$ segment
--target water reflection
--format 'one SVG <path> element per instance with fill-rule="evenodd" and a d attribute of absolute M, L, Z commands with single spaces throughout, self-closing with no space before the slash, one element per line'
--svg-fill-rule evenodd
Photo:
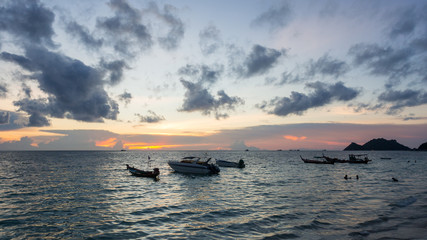
<path fill-rule="evenodd" d="M 404 209 L 409 209 L 408 213 L 417 213 L 412 207 L 419 207 L 418 212 L 426 212 L 427 194 L 425 190 L 427 158 L 426 154 L 411 152 L 389 154 L 392 160 L 379 160 L 383 153 L 373 152 L 369 156 L 375 161 L 366 165 L 339 164 L 324 166 L 305 164 L 299 160 L 299 152 L 208 152 L 213 157 L 231 160 L 245 159 L 245 169 L 223 168 L 219 175 L 196 176 L 176 173 L 167 165 L 167 161 L 198 153 L 195 152 L 26 152 L 2 153 L 0 159 L 0 234 L 10 238 L 118 238 L 162 238 L 177 237 L 198 239 L 203 238 L 219 238 L 223 239 L 272 237 L 316 239 L 320 236 L 338 239 L 347 238 L 349 233 L 371 231 L 367 234 L 375 235 L 370 226 L 388 225 L 380 216 L 393 216 L 397 222 L 396 213 L 405 214 Z M 153 159 L 152 166 L 161 169 L 159 181 L 131 176 L 126 169 L 126 163 L 146 170 L 148 154 Z M 412 195 L 416 201 L 408 207 L 397 208 L 395 203 Z M 393 176 L 399 179 L 398 184 L 391 181 Z M 343 152 L 335 152 L 330 154 L 339 156 Z M 353 179 L 342 179 L 346 174 Z M 315 151 L 306 154 L 319 155 Z M 360 179 L 356 180 L 354 175 L 359 175 Z"/>

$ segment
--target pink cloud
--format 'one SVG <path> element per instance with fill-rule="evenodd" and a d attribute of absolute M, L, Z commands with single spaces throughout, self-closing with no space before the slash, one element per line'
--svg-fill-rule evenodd
<path fill-rule="evenodd" d="M 288 140 L 297 141 L 305 140 L 307 137 L 305 136 L 301 136 L 301 137 L 289 135 L 286 135 L 282 137 Z"/>

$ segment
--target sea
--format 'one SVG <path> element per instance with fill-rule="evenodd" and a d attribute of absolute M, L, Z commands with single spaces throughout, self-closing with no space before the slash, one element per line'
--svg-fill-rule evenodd
<path fill-rule="evenodd" d="M 333 165 L 304 163 L 299 157 L 310 158 L 325 155 L 332 157 L 347 158 L 350 152 L 345 151 L 21 151 L 11 152 L 0 152 L 0 239 L 255 239 L 427 239 L 427 152 L 404 151 L 375 151 L 365 152 L 372 161 L 367 164 L 337 163 Z M 232 161 L 245 160 L 246 168 L 223 168 L 218 175 L 197 175 L 176 173 L 167 164 L 167 160 L 177 160 L 186 156 L 205 156 Z M 157 167 L 161 170 L 158 180 L 132 176 L 126 169 L 126 164 L 147 170 Z"/>

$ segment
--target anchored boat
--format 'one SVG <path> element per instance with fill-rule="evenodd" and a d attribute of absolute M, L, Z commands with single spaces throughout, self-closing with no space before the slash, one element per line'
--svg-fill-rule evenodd
<path fill-rule="evenodd" d="M 202 161 L 200 157 L 185 157 L 180 160 L 181 161 L 176 161 L 172 160 L 168 162 L 169 166 L 177 172 L 185 173 L 202 174 L 218 174 L 220 171 L 219 167 L 215 164 L 209 163 L 212 158 L 208 158 L 206 161 Z"/>

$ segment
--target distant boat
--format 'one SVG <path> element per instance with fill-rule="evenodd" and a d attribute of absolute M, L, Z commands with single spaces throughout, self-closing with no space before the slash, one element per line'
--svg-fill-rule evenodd
<path fill-rule="evenodd" d="M 300 155 L 301 160 L 305 163 L 323 164 L 334 164 L 334 162 L 332 161 L 322 160 L 318 160 L 306 159 L 301 156 Z"/>
<path fill-rule="evenodd" d="M 387 157 L 381 157 L 380 159 L 389 160 L 393 158 Z"/>
<path fill-rule="evenodd" d="M 349 154 L 349 159 L 345 159 L 333 158 L 322 155 L 325 160 L 337 163 L 362 163 L 366 164 L 372 160 L 368 159 L 367 154 L 359 154 L 357 155 L 353 154 Z M 364 157 L 363 159 L 359 157 Z"/>
<path fill-rule="evenodd" d="M 325 160 L 330 161 L 336 163 L 347 163 L 350 161 L 346 159 L 333 158 L 322 155 L 324 156 L 322 156 Z"/>
<path fill-rule="evenodd" d="M 194 157 L 190 156 L 192 157 L 185 157 L 183 158 L 179 161 L 173 161 L 173 160 L 168 162 L 168 165 L 177 172 L 185 173 L 202 174 L 217 174 L 221 171 L 220 170 L 218 166 L 209 162 L 212 158 L 207 159 L 206 161 L 202 161 L 200 157 Z"/>
<path fill-rule="evenodd" d="M 367 154 L 359 154 L 357 155 L 353 154 L 349 154 L 349 163 L 362 163 L 366 164 L 372 160 L 368 159 Z M 359 157 L 363 157 L 363 159 L 361 158 Z"/>
<path fill-rule="evenodd" d="M 139 177 L 143 177 L 156 178 L 158 177 L 160 173 L 158 168 L 154 168 L 153 171 L 146 171 L 142 170 L 132 167 L 127 164 L 126 163 L 127 168 L 132 175 Z"/>
<path fill-rule="evenodd" d="M 221 167 L 228 167 L 243 168 L 245 167 L 245 163 L 244 163 L 243 159 L 240 159 L 239 162 L 234 162 L 223 160 L 221 160 L 217 159 L 216 162 L 217 165 Z"/>

